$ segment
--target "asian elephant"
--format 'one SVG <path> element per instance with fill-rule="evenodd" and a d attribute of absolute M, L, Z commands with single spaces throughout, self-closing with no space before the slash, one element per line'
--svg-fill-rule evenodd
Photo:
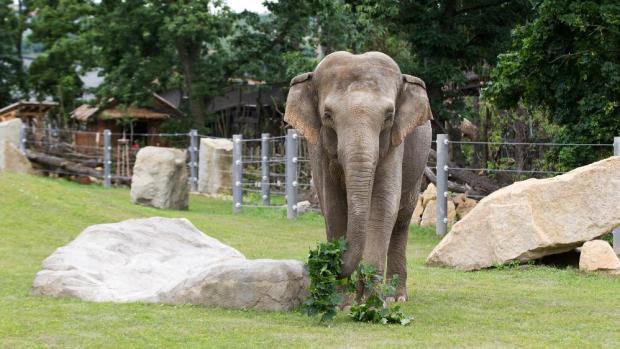
<path fill-rule="evenodd" d="M 390 280 L 396 273 L 400 279 L 396 294 L 396 301 L 407 300 L 406 283 L 406 250 L 408 229 L 419 191 L 420 183 L 429 153 L 432 135 L 430 123 L 432 116 L 424 82 L 419 78 L 402 73 L 393 59 L 381 52 L 369 52 L 359 55 L 342 52 L 335 52 L 325 57 L 317 66 L 313 72 L 302 74 L 292 79 L 287 99 L 284 119 L 308 140 L 313 179 L 326 224 L 327 239 L 331 241 L 346 235 L 347 249 L 343 257 L 343 277 L 349 276 L 362 261 L 373 265 Z"/>

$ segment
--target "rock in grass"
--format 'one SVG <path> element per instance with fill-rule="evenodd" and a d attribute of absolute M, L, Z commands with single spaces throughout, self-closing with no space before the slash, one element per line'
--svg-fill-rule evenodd
<path fill-rule="evenodd" d="M 21 120 L 17 118 L 6 121 L 0 123 L 0 172 L 25 173 L 29 173 L 33 171 L 30 163 L 26 156 L 22 154 L 19 150 L 21 129 L 23 124 Z"/>
<path fill-rule="evenodd" d="M 58 249 L 43 262 L 43 269 L 37 274 L 33 284 L 33 294 L 61 297 L 68 296 L 96 302 L 144 302 L 178 304 L 191 304 L 233 308 L 272 310 L 287 310 L 298 306 L 305 296 L 308 279 L 302 262 L 291 260 L 248 260 L 240 252 L 201 232 L 186 219 L 155 218 L 129 220 L 117 223 L 95 225 L 86 229 L 74 240 L 67 245 Z"/>
<path fill-rule="evenodd" d="M 130 197 L 132 203 L 166 209 L 178 209 L 183 210 L 188 208 L 189 191 L 188 180 L 188 172 L 186 164 L 186 151 L 172 148 L 154 147 L 145 147 L 138 152 L 133 172 Z"/>
<path fill-rule="evenodd" d="M 514 261 L 524 262 L 548 255 L 566 252 L 582 245 L 586 242 L 600 237 L 608 233 L 620 224 L 620 210 L 618 206 L 620 195 L 620 157 L 612 157 L 607 159 L 585 166 L 559 176 L 547 179 L 529 179 L 498 190 L 482 200 L 460 221 L 454 225 L 452 229 L 435 248 L 427 259 L 427 265 L 451 267 L 467 270 L 479 269 Z"/>
<path fill-rule="evenodd" d="M 231 140 L 225 139 L 221 139 L 201 138 L 200 143 L 200 147 L 198 179 L 198 191 L 202 193 L 213 194 L 217 194 L 229 190 L 232 186 L 232 154 L 233 144 Z"/>
<path fill-rule="evenodd" d="M 607 241 L 601 240 L 593 240 L 585 243 L 581 249 L 580 259 L 579 260 L 579 269 L 587 271 L 606 270 L 620 270 L 620 260 Z"/>

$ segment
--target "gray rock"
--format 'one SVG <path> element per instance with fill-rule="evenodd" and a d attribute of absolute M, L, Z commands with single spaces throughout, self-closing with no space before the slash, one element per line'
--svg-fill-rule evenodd
<path fill-rule="evenodd" d="M 0 123 L 0 172 L 29 173 L 32 171 L 32 167 L 28 159 L 19 150 L 20 140 L 20 136 L 22 125 L 22 121 L 17 118 L 6 121 Z"/>
<path fill-rule="evenodd" d="M 213 194 L 217 194 L 223 191 L 230 191 L 232 180 L 232 156 L 233 142 L 227 139 L 218 139 L 202 138 L 200 142 L 198 181 L 198 191 L 202 193 Z"/>
<path fill-rule="evenodd" d="M 20 118 L 16 118 L 4 122 L 0 122 L 0 143 L 7 141 L 11 143 L 17 147 L 19 147 L 20 141 L 20 137 L 21 129 L 23 124 Z"/>
<path fill-rule="evenodd" d="M 136 156 L 136 160 L 133 172 L 130 196 L 131 202 L 158 208 L 175 209 L 187 209 L 189 196 L 188 171 L 186 164 L 186 151 L 172 148 L 154 147 L 149 146 L 141 149 Z"/>
<path fill-rule="evenodd" d="M 302 262 L 291 260 L 248 260 L 238 251 L 200 232 L 186 219 L 155 218 L 129 220 L 118 223 L 95 225 L 84 230 L 77 238 L 67 245 L 58 249 L 43 262 L 43 269 L 36 275 L 33 285 L 33 294 L 61 297 L 68 296 L 96 302 L 143 302 L 177 304 L 191 304 L 243 309 L 286 310 L 297 307 L 305 296 L 308 279 Z"/>
<path fill-rule="evenodd" d="M 12 143 L 7 141 L 0 141 L 0 172 L 6 172 L 24 174 L 32 173 L 32 167 L 30 162 L 26 156 Z"/>
<path fill-rule="evenodd" d="M 507 186 L 482 199 L 463 219 L 455 224 L 452 229 L 433 250 L 427 260 L 427 265 L 452 267 L 468 270 L 484 268 L 513 261 L 523 262 L 572 250 L 580 246 L 585 242 L 605 235 L 620 224 L 620 211 L 617 204 L 620 192 L 620 157 L 615 156 L 574 170 L 562 175 L 546 179 L 530 179 Z"/>
<path fill-rule="evenodd" d="M 310 211 L 312 209 L 312 205 L 309 201 L 305 200 L 297 203 L 297 213 L 300 214 L 300 215 Z"/>

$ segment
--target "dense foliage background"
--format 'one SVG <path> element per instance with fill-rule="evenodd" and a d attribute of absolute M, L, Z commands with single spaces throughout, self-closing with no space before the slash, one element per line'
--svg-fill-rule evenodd
<path fill-rule="evenodd" d="M 588 143 L 611 143 L 614 136 L 620 135 L 620 5 L 614 0 L 587 1 L 583 0 L 431 0 L 409 1 L 381 0 L 266 0 L 269 14 L 233 13 L 222 0 L 0 0 L 0 107 L 18 99 L 49 98 L 59 101 L 58 120 L 64 123 L 85 92 L 94 92 L 99 101 L 114 99 L 126 105 L 148 105 L 150 93 L 180 87 L 187 98 L 182 107 L 187 116 L 186 124 L 206 131 L 208 103 L 231 84 L 253 80 L 285 87 L 293 76 L 312 69 L 323 56 L 337 50 L 356 52 L 380 50 L 394 57 L 404 72 L 421 77 L 426 81 L 435 117 L 434 128 L 436 133 L 449 133 L 452 140 Z M 454 143 L 452 151 L 453 161 L 460 165 L 499 167 L 562 169 L 590 162 L 609 153 L 599 148 L 565 148 L 546 152 L 529 147 L 462 146 Z M 105 79 L 94 91 L 85 91 L 79 75 L 94 70 Z M 33 60 L 27 65 L 23 63 L 28 56 Z"/>

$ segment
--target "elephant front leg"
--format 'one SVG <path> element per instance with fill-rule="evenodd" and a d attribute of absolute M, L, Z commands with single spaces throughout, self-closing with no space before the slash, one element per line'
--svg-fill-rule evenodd
<path fill-rule="evenodd" d="M 368 222 L 367 237 L 362 261 L 375 267 L 379 275 L 383 276 L 385 271 L 386 261 L 391 234 L 398 212 L 400 200 L 401 182 L 401 160 L 402 154 L 401 149 L 396 148 L 391 151 L 379 165 L 376 170 L 372 196 L 370 217 Z M 364 294 L 360 294 L 361 285 L 358 285 L 358 298 L 363 298 Z"/>
<path fill-rule="evenodd" d="M 389 302 L 397 301 L 402 302 L 407 301 L 407 286 L 406 288 L 407 278 L 406 253 L 409 226 L 413 212 L 413 208 L 407 206 L 400 209 L 393 231 L 389 245 L 386 278 L 387 282 L 391 282 L 394 277 L 398 276 L 399 283 L 398 283 L 394 297 L 387 300 Z"/>

